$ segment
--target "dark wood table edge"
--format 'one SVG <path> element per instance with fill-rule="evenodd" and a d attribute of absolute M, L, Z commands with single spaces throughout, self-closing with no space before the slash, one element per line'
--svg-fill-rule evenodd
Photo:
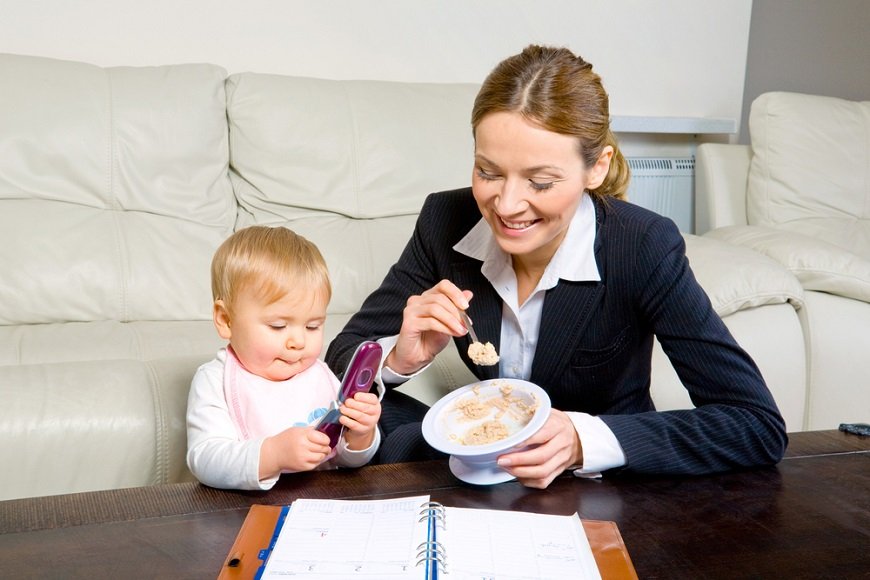
<path fill-rule="evenodd" d="M 191 515 L 248 508 L 253 504 L 286 505 L 299 498 L 315 498 L 328 496 L 337 499 L 359 499 L 421 494 L 436 494 L 439 489 L 452 489 L 464 485 L 452 476 L 442 460 L 388 465 L 375 465 L 338 472 L 301 473 L 281 480 L 271 491 L 230 491 L 211 488 L 195 482 L 98 491 L 0 501 L 0 535 L 51 529 L 153 518 Z M 824 456 L 870 453 L 870 438 L 831 430 L 790 434 L 789 446 L 783 461 L 792 461 Z M 341 495 L 335 495 L 335 477 L 341 478 Z M 562 478 L 573 478 L 567 472 Z"/>
<path fill-rule="evenodd" d="M 829 430 L 797 432 L 788 434 L 789 442 L 783 460 L 800 459 L 813 456 L 834 455 L 854 453 L 864 453 L 870 451 L 870 437 L 857 435 L 833 429 Z"/>
<path fill-rule="evenodd" d="M 270 491 L 245 491 L 216 489 L 194 482 L 105 490 L 0 501 L 0 538 L 4 534 L 175 516 L 185 516 L 248 508 L 253 504 L 286 505 L 299 498 L 357 499 L 422 494 L 461 485 L 443 465 L 446 461 L 435 460 L 426 462 L 386 465 L 375 465 L 339 471 L 302 473 L 282 479 Z M 336 485 L 336 477 L 342 481 Z M 337 488 L 343 491 L 335 494 Z"/>

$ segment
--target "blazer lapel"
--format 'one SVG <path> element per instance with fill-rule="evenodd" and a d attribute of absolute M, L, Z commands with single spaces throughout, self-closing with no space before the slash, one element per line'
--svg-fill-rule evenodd
<path fill-rule="evenodd" d="M 596 261 L 602 282 L 570 282 L 562 280 L 552 289 L 546 295 L 541 319 L 541 323 L 530 380 L 540 386 L 544 386 L 557 376 L 568 363 L 592 316 L 602 316 L 606 314 L 597 311 L 597 307 L 605 294 L 606 266 L 604 262 L 603 239 L 606 235 L 605 211 L 600 202 L 593 199 L 596 213 L 596 235 L 594 245 Z"/>
<path fill-rule="evenodd" d="M 539 338 L 535 352 L 530 381 L 544 388 L 556 376 L 560 373 L 569 360 L 591 317 L 595 315 L 596 307 L 605 292 L 604 284 L 597 282 L 572 282 L 560 281 L 554 288 L 547 292 L 543 308 Z"/>
<path fill-rule="evenodd" d="M 604 293 L 604 284 L 596 282 L 572 282 L 560 281 L 558 285 L 546 293 L 541 320 L 541 330 L 533 364 L 530 380 L 539 385 L 545 385 L 560 372 L 574 350 Z M 495 290 L 479 271 L 479 262 L 471 260 L 455 265 L 454 283 L 461 288 L 471 290 L 475 296 L 472 300 L 468 311 L 479 339 L 493 344 L 497 352 L 500 352 L 502 302 Z M 498 364 L 489 367 L 472 365 L 475 374 L 482 379 L 498 379 Z M 457 346 L 464 361 L 468 359 L 467 352 L 471 339 L 467 336 L 457 339 Z"/>

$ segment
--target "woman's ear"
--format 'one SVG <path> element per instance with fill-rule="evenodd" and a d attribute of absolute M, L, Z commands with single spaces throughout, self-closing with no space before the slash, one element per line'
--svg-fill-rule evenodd
<path fill-rule="evenodd" d="M 589 170 L 586 189 L 591 190 L 595 190 L 601 185 L 608 174 L 614 151 L 612 146 L 608 145 L 603 148 L 596 162 Z"/>
<path fill-rule="evenodd" d="M 213 319 L 215 327 L 220 337 L 226 340 L 231 339 L 230 320 L 230 315 L 224 301 L 219 299 L 214 301 L 213 308 Z"/>

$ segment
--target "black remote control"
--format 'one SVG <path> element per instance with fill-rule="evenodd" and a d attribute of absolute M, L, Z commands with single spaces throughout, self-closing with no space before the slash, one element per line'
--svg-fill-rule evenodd
<path fill-rule="evenodd" d="M 870 424 L 864 423 L 841 423 L 839 426 L 839 430 L 845 432 L 854 434 L 862 436 L 870 436 Z"/>

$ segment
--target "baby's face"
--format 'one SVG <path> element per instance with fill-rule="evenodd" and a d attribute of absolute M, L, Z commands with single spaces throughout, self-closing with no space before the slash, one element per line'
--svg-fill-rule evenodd
<path fill-rule="evenodd" d="M 275 381 L 285 380 L 309 368 L 317 359 L 322 349 L 327 305 L 327 301 L 322 292 L 303 292 L 286 294 L 274 302 L 267 303 L 251 289 L 241 291 L 234 301 L 230 322 L 230 343 L 239 360 L 248 371 L 267 379 Z"/>

